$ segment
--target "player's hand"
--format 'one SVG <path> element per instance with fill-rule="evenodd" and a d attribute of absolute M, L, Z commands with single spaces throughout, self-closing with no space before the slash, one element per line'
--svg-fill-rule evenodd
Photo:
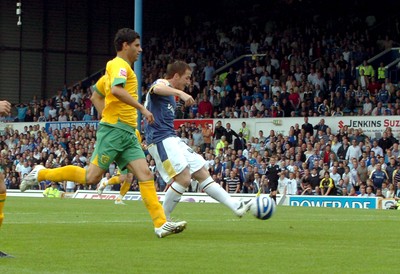
<path fill-rule="evenodd" d="M 190 96 L 190 95 L 183 92 L 182 93 L 180 97 L 185 103 L 186 108 L 187 107 L 193 105 L 195 102 L 192 96 Z"/>
<path fill-rule="evenodd" d="M 7 101 L 0 101 L 0 115 L 8 115 L 11 111 L 11 104 Z"/>
<path fill-rule="evenodd" d="M 145 118 L 149 124 L 153 124 L 154 122 L 154 117 L 152 113 L 146 109 L 145 108 L 142 112 L 142 114 Z"/>

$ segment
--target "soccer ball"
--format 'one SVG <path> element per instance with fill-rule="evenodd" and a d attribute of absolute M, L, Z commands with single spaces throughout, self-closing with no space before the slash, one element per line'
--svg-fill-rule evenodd
<path fill-rule="evenodd" d="M 257 197 L 256 197 L 252 204 L 250 208 L 250 212 L 257 218 L 261 220 L 266 220 L 270 218 L 271 218 L 275 211 L 276 206 L 275 202 L 272 198 L 267 195 L 261 195 Z"/>

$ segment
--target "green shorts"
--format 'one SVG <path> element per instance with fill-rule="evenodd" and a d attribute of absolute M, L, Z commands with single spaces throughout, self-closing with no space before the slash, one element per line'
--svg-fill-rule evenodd
<path fill-rule="evenodd" d="M 145 158 L 145 156 L 141 146 L 138 141 L 135 132 L 131 133 L 127 131 L 117 128 L 105 125 L 100 125 L 97 132 L 96 146 L 91 159 L 91 163 L 92 163 L 106 171 L 114 160 L 123 171 L 129 162 L 139 159 Z"/>

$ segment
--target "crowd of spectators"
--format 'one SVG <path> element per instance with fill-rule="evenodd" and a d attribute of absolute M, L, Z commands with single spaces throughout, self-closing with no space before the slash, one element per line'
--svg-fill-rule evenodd
<path fill-rule="evenodd" d="M 176 111 L 176 118 L 231 118 L 298 117 L 319 116 L 324 124 L 324 117 L 350 115 L 400 115 L 400 83 L 394 83 L 383 66 L 373 67 L 365 61 L 385 49 L 393 47 L 393 42 L 388 34 L 372 33 L 362 21 L 354 18 L 341 18 L 338 23 L 342 28 L 323 18 L 301 21 L 297 24 L 280 24 L 273 20 L 265 22 L 238 20 L 233 24 L 221 24 L 218 20 L 194 24 L 189 19 L 183 28 L 164 35 L 155 35 L 144 45 L 142 90 L 144 95 L 155 78 L 162 78 L 168 63 L 176 59 L 186 60 L 193 70 L 193 77 L 187 91 L 196 100 L 196 104 L 186 109 L 179 101 Z M 338 133 L 331 132 L 329 125 L 310 125 L 306 121 L 304 125 L 295 125 L 288 136 L 276 135 L 272 129 L 269 136 L 264 137 L 263 132 L 253 133 L 245 124 L 239 129 L 231 129 L 229 123 L 224 127 L 219 123 L 212 133 L 208 127 L 188 125 L 179 128 L 178 135 L 207 159 L 212 176 L 230 192 L 257 192 L 260 187 L 265 194 L 270 191 L 272 181 L 268 172 L 269 167 L 276 167 L 277 192 L 292 194 L 307 194 L 352 195 L 363 192 L 386 196 L 399 188 L 398 157 L 398 140 L 388 128 L 377 141 L 363 134 L 360 129 L 344 128 Z M 72 164 L 86 166 L 95 145 L 96 129 L 89 126 L 47 132 L 36 125 L 28 128 L 22 133 L 8 128 L 5 135 L 0 137 L 1 152 L 7 187 L 18 188 L 21 178 L 30 171 L 34 163 L 43 163 L 47 168 Z M 53 98 L 45 99 L 34 98 L 29 102 L 17 105 L 12 116 L 3 118 L 6 121 L 42 122 L 47 121 L 84 121 L 97 120 L 97 114 L 90 100 L 91 90 L 79 84 L 70 88 L 64 87 Z M 166 187 L 153 166 L 159 192 Z M 251 58 L 231 64 L 232 60 L 244 54 L 250 54 Z M 114 174 L 115 167 L 110 167 L 109 174 Z M 132 190 L 138 190 L 136 181 L 132 186 Z M 151 157 L 147 155 L 150 166 Z"/>
<path fill-rule="evenodd" d="M 317 125 L 310 124 L 305 116 L 303 125 L 295 124 L 288 135 L 276 134 L 272 128 L 268 136 L 261 130 L 255 134 L 243 121 L 241 129 L 232 129 L 228 121 L 224 127 L 220 121 L 216 123 L 214 133 L 207 124 L 197 124 L 187 122 L 177 129 L 178 136 L 206 159 L 213 178 L 230 193 L 257 193 L 260 188 L 262 193 L 268 193 L 276 189 L 280 194 L 319 195 L 350 195 L 394 197 L 396 192 L 400 190 L 400 160 L 399 139 L 392 135 L 392 130 L 389 126 L 380 138 L 372 138 L 366 135 L 359 129 L 344 127 L 335 135 L 325 123 L 323 117 Z M 46 131 L 38 125 L 26 127 L 23 132 L 9 128 L 5 128 L 5 134 L 0 137 L 1 166 L 5 174 L 5 181 L 7 188 L 18 189 L 21 179 L 30 172 L 35 164 L 42 164 L 48 168 L 63 166 L 71 164 L 83 167 L 87 166 L 95 146 L 96 130 L 94 126 L 77 127 Z M 151 156 L 146 154 L 149 166 L 154 175 L 158 191 L 164 191 L 166 186 L 159 175 Z M 116 175 L 116 167 L 114 163 L 107 172 L 112 175 Z M 43 189 L 52 182 L 41 182 L 38 188 Z M 136 179 L 132 184 L 131 190 L 139 190 Z M 94 189 L 96 186 L 76 186 L 75 190 L 79 188 Z M 71 182 L 64 182 L 64 189 L 71 188 L 66 186 Z M 190 191 L 197 191 L 194 186 Z"/>

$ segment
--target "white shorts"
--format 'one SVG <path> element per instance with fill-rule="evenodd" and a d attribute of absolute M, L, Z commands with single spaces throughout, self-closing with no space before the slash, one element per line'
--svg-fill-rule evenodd
<path fill-rule="evenodd" d="M 168 182 L 183 171 L 189 165 L 191 175 L 192 174 L 201 169 L 206 163 L 203 157 L 195 152 L 184 142 L 178 137 L 169 137 L 161 142 L 148 146 L 148 150 L 150 154 L 154 158 L 156 165 L 157 169 L 165 182 Z"/>

